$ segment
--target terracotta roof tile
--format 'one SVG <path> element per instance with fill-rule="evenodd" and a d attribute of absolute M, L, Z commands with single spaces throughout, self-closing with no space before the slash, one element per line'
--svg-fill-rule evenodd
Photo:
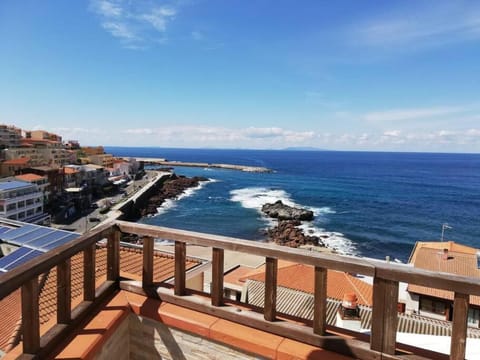
<path fill-rule="evenodd" d="M 28 173 L 24 174 L 15 176 L 16 179 L 29 182 L 45 179 L 46 179 L 46 177 L 31 173 Z"/>
<path fill-rule="evenodd" d="M 6 165 L 27 165 L 30 160 L 30 158 L 26 157 L 22 157 L 24 158 L 18 158 L 4 161 L 3 164 Z"/>
<path fill-rule="evenodd" d="M 353 292 L 357 295 L 359 304 L 368 306 L 372 306 L 373 286 L 347 273 L 331 270 L 327 270 L 327 296 L 331 298 L 342 300 L 345 293 L 349 293 Z M 277 282 L 279 286 L 301 291 L 312 294 L 314 293 L 314 267 L 306 265 L 279 261 L 277 276 Z M 239 281 L 246 281 L 247 279 L 265 282 L 265 265 L 253 271 L 251 274 L 240 278 Z"/>
<path fill-rule="evenodd" d="M 8 350 L 12 344 L 15 335 L 15 331 L 20 323 L 21 317 L 20 312 L 21 314 L 21 294 L 20 289 L 18 289 L 0 301 L 0 309 L 8 309 L 8 311 L 2 311 L 0 331 L 0 349 Z"/>
<path fill-rule="evenodd" d="M 245 282 L 244 278 L 248 275 L 252 273 L 252 268 L 245 266 L 241 265 L 230 271 L 224 275 L 224 283 L 239 285 L 243 285 Z"/>
<path fill-rule="evenodd" d="M 411 258 L 413 262 L 414 267 L 437 272 L 441 272 L 465 276 L 480 278 L 480 270 L 478 269 L 476 252 L 471 252 L 467 246 L 466 252 L 463 252 L 463 246 L 452 247 L 447 245 L 452 242 L 435 244 L 445 244 L 445 247 L 436 246 L 433 248 L 424 246 L 416 247 L 414 254 Z M 454 296 L 453 292 L 449 291 L 411 284 L 409 284 L 407 290 L 414 293 L 440 298 L 449 300 L 453 300 Z M 480 305 L 480 296 L 470 296 L 470 303 L 474 305 Z M 443 248 L 460 250 L 462 252 L 454 251 L 448 251 L 448 259 L 443 259 Z"/>
<path fill-rule="evenodd" d="M 74 174 L 79 173 L 79 171 L 73 168 L 69 167 L 64 167 L 63 170 L 64 174 Z"/>
<path fill-rule="evenodd" d="M 19 329 L 16 324 L 21 319 L 20 296 L 20 291 L 18 290 L 0 301 L 0 315 L 2 319 L 0 330 L 0 349 L 5 350 L 16 334 Z M 44 326 L 56 317 L 57 275 L 56 266 L 48 272 L 39 277 L 40 287 L 39 314 L 42 334 L 49 330 L 49 326 Z M 123 275 L 136 280 L 141 280 L 143 264 L 143 256 L 142 249 L 137 249 L 122 247 L 120 249 L 120 266 Z M 83 252 L 80 252 L 71 258 L 71 282 L 72 308 L 82 301 L 83 285 Z M 154 259 L 154 282 L 166 281 L 174 276 L 174 257 L 160 252 L 155 252 Z M 95 271 L 97 287 L 106 279 L 107 248 L 103 247 L 98 247 L 96 253 L 96 267 Z M 186 270 L 190 269 L 200 264 L 197 260 L 186 259 Z"/>

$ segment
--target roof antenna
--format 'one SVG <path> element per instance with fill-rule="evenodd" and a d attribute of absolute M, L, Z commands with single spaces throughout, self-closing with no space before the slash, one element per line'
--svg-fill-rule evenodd
<path fill-rule="evenodd" d="M 453 228 L 446 223 L 442 224 L 441 240 L 442 243 L 444 240 L 444 233 L 446 229 L 451 229 Z"/>

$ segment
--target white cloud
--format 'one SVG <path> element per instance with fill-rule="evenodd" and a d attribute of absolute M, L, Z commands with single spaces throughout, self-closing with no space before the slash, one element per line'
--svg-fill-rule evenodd
<path fill-rule="evenodd" d="M 404 9 L 396 9 L 395 15 L 387 14 L 353 26 L 351 30 L 351 35 L 356 44 L 378 47 L 385 49 L 400 50 L 408 48 L 415 49 L 442 45 L 448 43 L 465 41 L 480 40 L 480 7 L 478 2 L 438 2 L 433 6 L 424 7 L 420 4 L 410 4 Z"/>
<path fill-rule="evenodd" d="M 122 130 L 122 133 L 134 136 L 143 136 L 147 135 L 151 141 L 156 141 L 163 142 L 168 141 L 171 146 L 174 141 L 192 144 L 196 142 L 197 146 L 231 146 L 235 147 L 240 145 L 244 147 L 248 145 L 256 147 L 267 147 L 272 146 L 283 147 L 283 144 L 301 144 L 315 139 L 315 133 L 312 131 L 296 131 L 275 127 L 259 128 L 255 127 L 241 128 L 240 129 L 232 128 L 201 126 L 185 125 L 187 126 L 169 126 L 158 128 L 134 128 Z"/>
<path fill-rule="evenodd" d="M 161 7 L 159 8 L 154 8 L 150 10 L 150 12 L 140 15 L 139 19 L 143 20 L 150 24 L 157 30 L 162 33 L 166 31 L 167 27 L 167 23 L 172 20 L 176 14 L 176 10 L 170 7 Z"/>
<path fill-rule="evenodd" d="M 90 9 L 99 16 L 101 22 L 101 26 L 113 36 L 121 40 L 123 47 L 130 49 L 143 49 L 150 44 L 162 44 L 166 42 L 166 35 L 170 22 L 173 21 L 178 11 L 174 6 L 159 6 L 157 1 L 138 0 L 134 1 L 104 0 L 91 0 L 90 5 Z"/>
<path fill-rule="evenodd" d="M 370 112 L 363 115 L 363 119 L 368 121 L 377 122 L 384 122 L 405 120 L 409 120 L 422 119 L 447 115 L 458 113 L 462 113 L 468 111 L 469 109 L 465 107 L 433 107 L 429 108 L 423 108 L 401 109 L 396 109 L 381 111 Z"/>
<path fill-rule="evenodd" d="M 109 32 L 115 37 L 130 41 L 137 39 L 137 37 L 134 33 L 125 23 L 117 22 L 111 22 L 110 21 L 102 23 L 102 27 Z"/>
<path fill-rule="evenodd" d="M 99 1 L 94 1 L 92 2 L 93 6 L 96 10 L 99 13 L 106 17 L 118 17 L 122 15 L 122 9 L 120 5 L 110 1 L 105 0 L 101 0 Z"/>

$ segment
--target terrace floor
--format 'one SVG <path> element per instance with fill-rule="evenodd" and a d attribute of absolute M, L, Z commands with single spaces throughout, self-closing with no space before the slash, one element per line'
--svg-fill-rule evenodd
<path fill-rule="evenodd" d="M 339 354 L 283 337 L 176 305 L 126 291 L 120 290 L 111 298 L 82 326 L 73 331 L 65 342 L 50 355 L 54 359 L 108 359 L 114 357 L 118 359 L 198 359 L 277 359 L 344 360 L 354 358 Z M 22 343 L 5 355 L 4 360 L 15 359 L 21 355 Z"/>

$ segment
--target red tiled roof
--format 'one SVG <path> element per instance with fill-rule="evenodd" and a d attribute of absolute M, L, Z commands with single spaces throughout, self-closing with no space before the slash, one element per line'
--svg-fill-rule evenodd
<path fill-rule="evenodd" d="M 20 289 L 18 289 L 0 301 L 0 310 L 2 314 L 0 330 L 0 349 L 4 350 L 8 350 L 14 343 L 17 330 L 21 321 L 21 293 Z M 1 311 L 6 310 L 8 311 Z"/>
<path fill-rule="evenodd" d="M 434 242 L 418 242 L 416 243 L 409 260 L 409 263 L 414 263 L 415 261 L 416 255 L 419 249 L 424 248 L 436 249 L 441 250 L 446 249 L 449 251 L 453 251 L 466 254 L 477 254 L 478 249 L 470 247 L 450 241 L 440 242 L 436 241 Z"/>
<path fill-rule="evenodd" d="M 79 171 L 73 168 L 69 167 L 65 167 L 63 168 L 64 174 L 74 174 L 79 173 Z"/>
<path fill-rule="evenodd" d="M 30 160 L 30 158 L 26 157 L 21 157 L 23 158 L 18 158 L 4 161 L 3 164 L 6 165 L 27 165 Z"/>
<path fill-rule="evenodd" d="M 331 270 L 327 270 L 327 296 L 331 298 L 342 300 L 345 293 L 356 293 L 360 305 L 373 306 L 373 286 L 347 273 Z M 279 286 L 314 294 L 314 268 L 311 266 L 283 261 L 279 261 L 278 265 L 277 280 L 278 287 Z M 239 278 L 239 281 L 253 280 L 265 282 L 265 265 L 252 272 L 248 275 Z"/>
<path fill-rule="evenodd" d="M 28 173 L 24 174 L 15 176 L 16 179 L 24 181 L 31 182 L 39 180 L 45 179 L 46 177 L 31 173 Z"/>
<path fill-rule="evenodd" d="M 436 246 L 432 248 L 424 246 L 419 247 L 417 246 L 411 258 L 414 259 L 413 263 L 414 267 L 434 271 L 478 278 L 480 278 L 480 271 L 477 267 L 477 260 L 476 251 L 472 253 L 467 246 L 467 252 L 449 251 L 447 260 L 443 258 L 444 253 L 443 249 L 449 249 L 453 248 L 459 250 L 463 248 L 449 246 L 445 243 L 436 243 L 445 245 L 444 247 Z M 448 300 L 453 300 L 454 296 L 453 292 L 444 290 L 421 286 L 413 284 L 409 284 L 407 290 L 414 293 L 440 298 Z M 470 296 L 470 304 L 476 305 L 480 306 L 480 296 Z"/>
<path fill-rule="evenodd" d="M 0 349 L 8 351 L 13 341 L 20 330 L 17 324 L 21 318 L 20 297 L 20 291 L 18 290 L 0 301 L 0 316 L 1 320 L 0 331 Z M 48 323 L 56 317 L 57 286 L 56 281 L 57 275 L 56 266 L 39 278 L 41 288 L 39 304 L 39 314 L 42 334 L 46 332 L 50 327 Z M 136 249 L 121 247 L 120 252 L 121 276 L 141 281 L 143 265 L 143 256 L 142 249 Z M 83 290 L 83 251 L 71 257 L 71 280 L 72 308 L 81 302 Z M 173 277 L 175 265 L 173 256 L 155 251 L 154 260 L 154 281 L 158 282 L 167 280 Z M 105 279 L 106 275 L 107 251 L 105 247 L 99 247 L 96 252 L 96 282 L 98 287 Z M 199 261 L 187 259 L 186 264 L 187 270 L 199 265 Z"/>

